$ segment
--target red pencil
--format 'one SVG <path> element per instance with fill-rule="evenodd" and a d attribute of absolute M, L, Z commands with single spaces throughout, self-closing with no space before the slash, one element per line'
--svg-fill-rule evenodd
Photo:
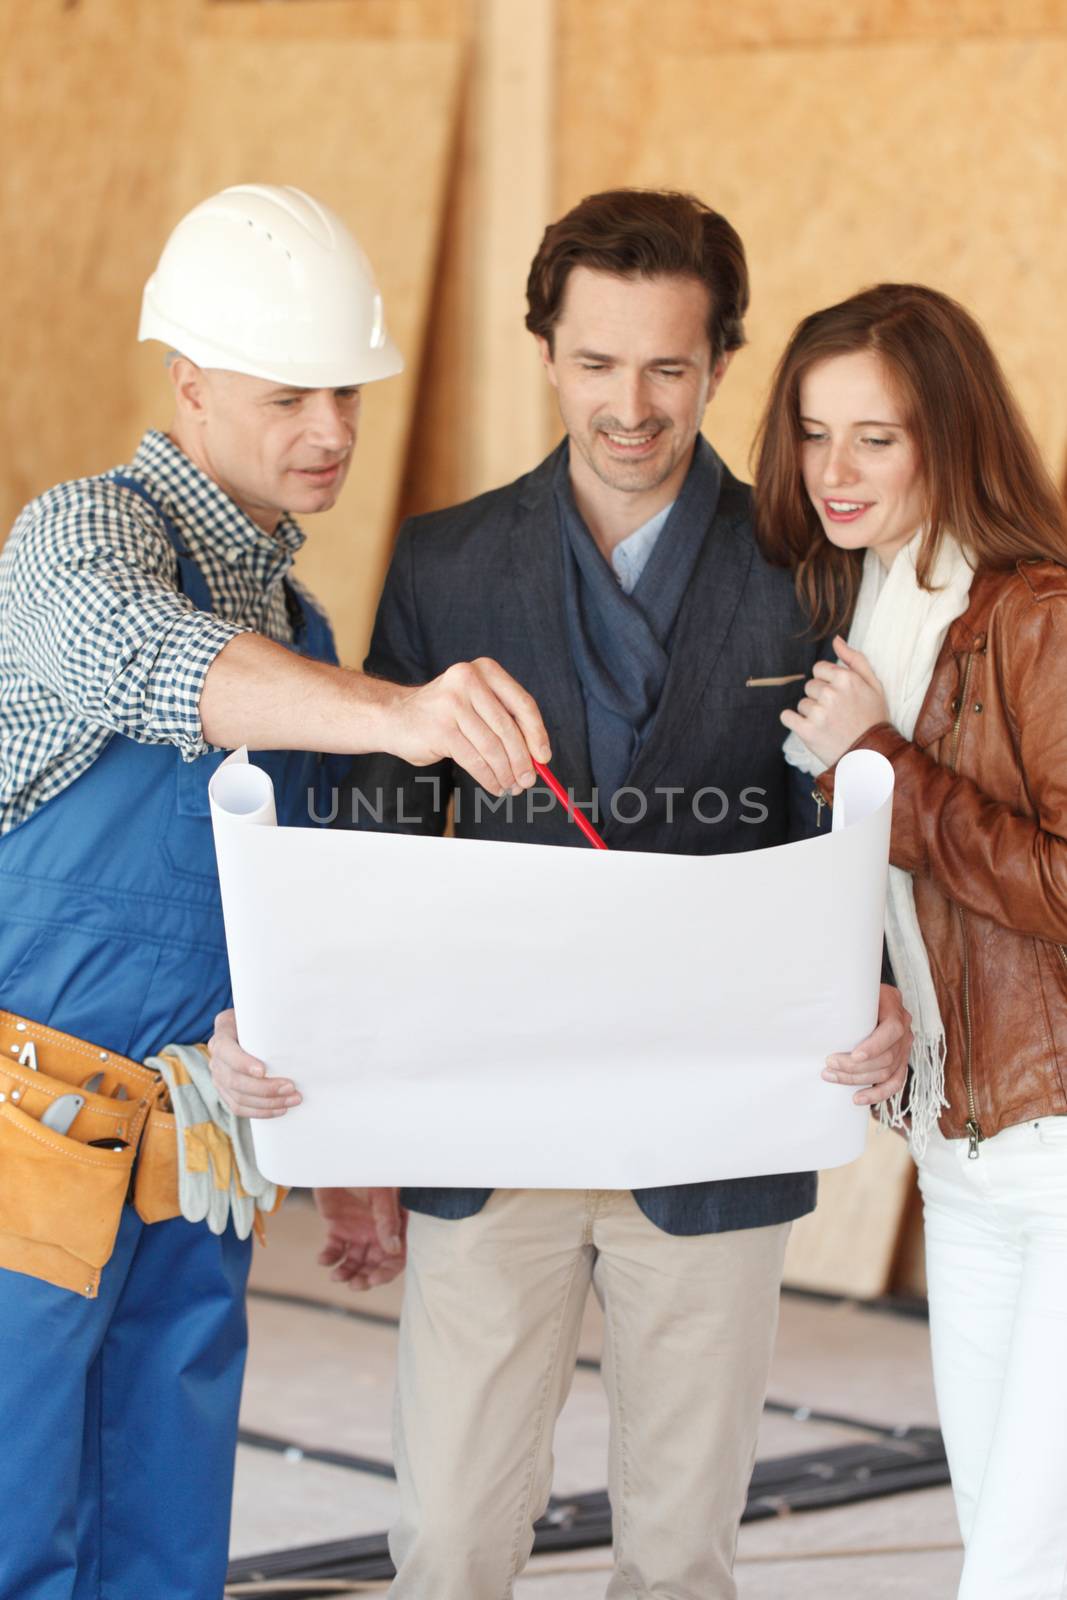
<path fill-rule="evenodd" d="M 577 809 L 568 793 L 547 766 L 534 759 L 534 768 L 566 810 L 572 820 L 596 849 L 605 850 L 608 846 L 581 811 Z"/>

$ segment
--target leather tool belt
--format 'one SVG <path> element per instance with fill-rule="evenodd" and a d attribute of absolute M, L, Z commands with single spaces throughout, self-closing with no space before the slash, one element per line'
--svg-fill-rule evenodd
<path fill-rule="evenodd" d="M 177 1135 L 164 1084 L 156 1072 L 113 1052 L 0 1009 L 0 1267 L 24 1273 L 91 1299 L 97 1295 L 102 1269 L 112 1254 L 125 1202 L 129 1199 L 146 1224 L 179 1216 Z M 66 1098 L 75 1094 L 83 1102 L 62 1133 L 42 1122 L 48 1116 L 65 1124 L 76 1102 Z"/>

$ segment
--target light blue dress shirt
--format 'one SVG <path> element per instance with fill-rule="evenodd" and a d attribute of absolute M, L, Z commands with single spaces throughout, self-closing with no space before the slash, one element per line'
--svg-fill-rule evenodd
<path fill-rule="evenodd" d="M 612 552 L 611 563 L 615 575 L 624 594 L 632 595 L 675 503 L 671 502 L 617 545 Z"/>

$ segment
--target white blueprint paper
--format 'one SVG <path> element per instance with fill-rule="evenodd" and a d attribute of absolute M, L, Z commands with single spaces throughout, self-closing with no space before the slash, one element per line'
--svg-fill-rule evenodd
<path fill-rule="evenodd" d="M 282 1184 L 630 1188 L 840 1166 L 862 1153 L 870 1114 L 852 1104 L 852 1090 L 820 1079 L 826 1054 L 852 1048 L 875 1025 L 893 782 L 891 765 L 874 752 L 853 752 L 839 764 L 833 829 L 811 840 L 744 854 L 701 858 L 276 826 L 271 779 L 238 751 L 212 778 L 211 802 L 238 1027 L 243 1046 L 298 1084 L 304 1103 L 281 1118 L 253 1122 L 257 1158 L 265 1175 Z"/>

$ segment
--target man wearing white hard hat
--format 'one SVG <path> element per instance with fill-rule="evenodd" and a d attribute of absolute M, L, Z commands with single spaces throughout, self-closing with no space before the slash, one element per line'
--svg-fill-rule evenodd
<path fill-rule="evenodd" d="M 451 756 L 495 793 L 534 781 L 531 758 L 549 754 L 536 705 L 493 661 L 457 667 L 421 689 L 400 688 L 339 669 L 327 620 L 289 571 L 304 537 L 292 514 L 327 509 L 339 496 L 355 444 L 362 385 L 401 371 L 369 263 L 338 217 L 299 189 L 246 185 L 213 196 L 179 222 L 145 291 L 139 336 L 167 346 L 176 407 L 168 432 L 148 431 L 128 466 L 51 489 L 23 510 L 0 557 L 0 1428 L 0 1495 L 8 1525 L 0 1549 L 0 1595 L 33 1600 L 207 1600 L 220 1595 L 225 1571 L 237 1412 L 245 1349 L 244 1296 L 252 1225 L 277 1199 L 215 1095 L 198 1049 L 230 994 L 206 786 L 225 748 L 247 743 L 274 778 L 281 821 L 307 824 L 333 774 L 327 752 L 388 751 L 421 765 Z"/>

